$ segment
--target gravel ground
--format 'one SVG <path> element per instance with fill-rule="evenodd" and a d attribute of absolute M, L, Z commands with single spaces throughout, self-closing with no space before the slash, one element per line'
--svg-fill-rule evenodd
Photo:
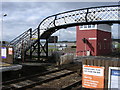
<path fill-rule="evenodd" d="M 66 88 L 65 87 L 74 83 L 80 80 L 81 80 L 81 76 L 80 76 L 76 73 L 69 75 L 61 78 L 50 81 L 51 82 L 44 83 L 41 85 L 35 86 L 33 89 L 39 88 L 37 89 L 46 88 L 60 88 L 58 89 L 62 88 Z"/>

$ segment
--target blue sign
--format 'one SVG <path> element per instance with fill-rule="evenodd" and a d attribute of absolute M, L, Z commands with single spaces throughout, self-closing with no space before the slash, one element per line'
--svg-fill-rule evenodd
<path fill-rule="evenodd" d="M 118 76 L 120 76 L 120 70 L 118 70 L 112 69 L 111 71 L 111 75 Z"/>
<path fill-rule="evenodd" d="M 115 90 L 120 90 L 120 82 L 119 84 L 120 76 L 120 67 L 109 67 L 109 75 L 108 88 L 117 89 Z"/>
<path fill-rule="evenodd" d="M 7 50 L 6 47 L 1 47 L 1 55 L 2 59 L 5 59 L 7 54 Z"/>

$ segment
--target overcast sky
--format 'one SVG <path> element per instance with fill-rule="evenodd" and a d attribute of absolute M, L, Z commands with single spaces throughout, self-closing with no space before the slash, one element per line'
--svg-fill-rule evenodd
<path fill-rule="evenodd" d="M 119 4 L 116 2 L 3 2 L 3 14 L 7 14 L 7 16 L 5 17 L 3 17 L 3 40 L 10 41 L 19 35 L 23 32 L 31 28 L 35 29 L 43 19 L 47 17 L 58 13 L 72 10 L 77 9 L 90 7 L 97 6 L 110 5 L 114 5 Z M 75 27 L 71 27 L 73 28 L 67 28 L 69 29 L 63 30 L 63 29 L 55 33 L 54 35 L 56 35 L 60 36 L 60 40 L 76 40 L 76 34 Z M 118 27 L 119 26 L 115 25 L 113 26 L 112 27 L 113 35 L 116 39 L 118 36 Z"/>

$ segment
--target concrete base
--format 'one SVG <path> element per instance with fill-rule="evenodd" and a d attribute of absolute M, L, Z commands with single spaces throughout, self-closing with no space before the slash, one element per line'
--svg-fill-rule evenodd
<path fill-rule="evenodd" d="M 0 62 L 0 72 L 10 71 L 14 71 L 18 70 L 22 68 L 22 65 L 14 64 L 10 64 L 2 62 Z"/>

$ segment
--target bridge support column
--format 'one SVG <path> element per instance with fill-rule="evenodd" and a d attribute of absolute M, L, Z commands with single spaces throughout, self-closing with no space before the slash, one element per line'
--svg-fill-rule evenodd
<path fill-rule="evenodd" d="M 30 30 L 30 45 L 32 42 L 31 43 L 32 36 L 32 28 L 28 29 Z M 32 46 L 30 46 L 30 59 L 32 59 Z"/>
<path fill-rule="evenodd" d="M 24 49 L 24 40 L 22 41 L 22 45 L 21 56 L 22 62 L 26 61 L 25 60 L 25 56 Z"/>
<path fill-rule="evenodd" d="M 38 27 L 38 60 L 40 60 L 40 29 Z"/>
<path fill-rule="evenodd" d="M 48 39 L 46 39 L 46 57 L 48 57 Z"/>

